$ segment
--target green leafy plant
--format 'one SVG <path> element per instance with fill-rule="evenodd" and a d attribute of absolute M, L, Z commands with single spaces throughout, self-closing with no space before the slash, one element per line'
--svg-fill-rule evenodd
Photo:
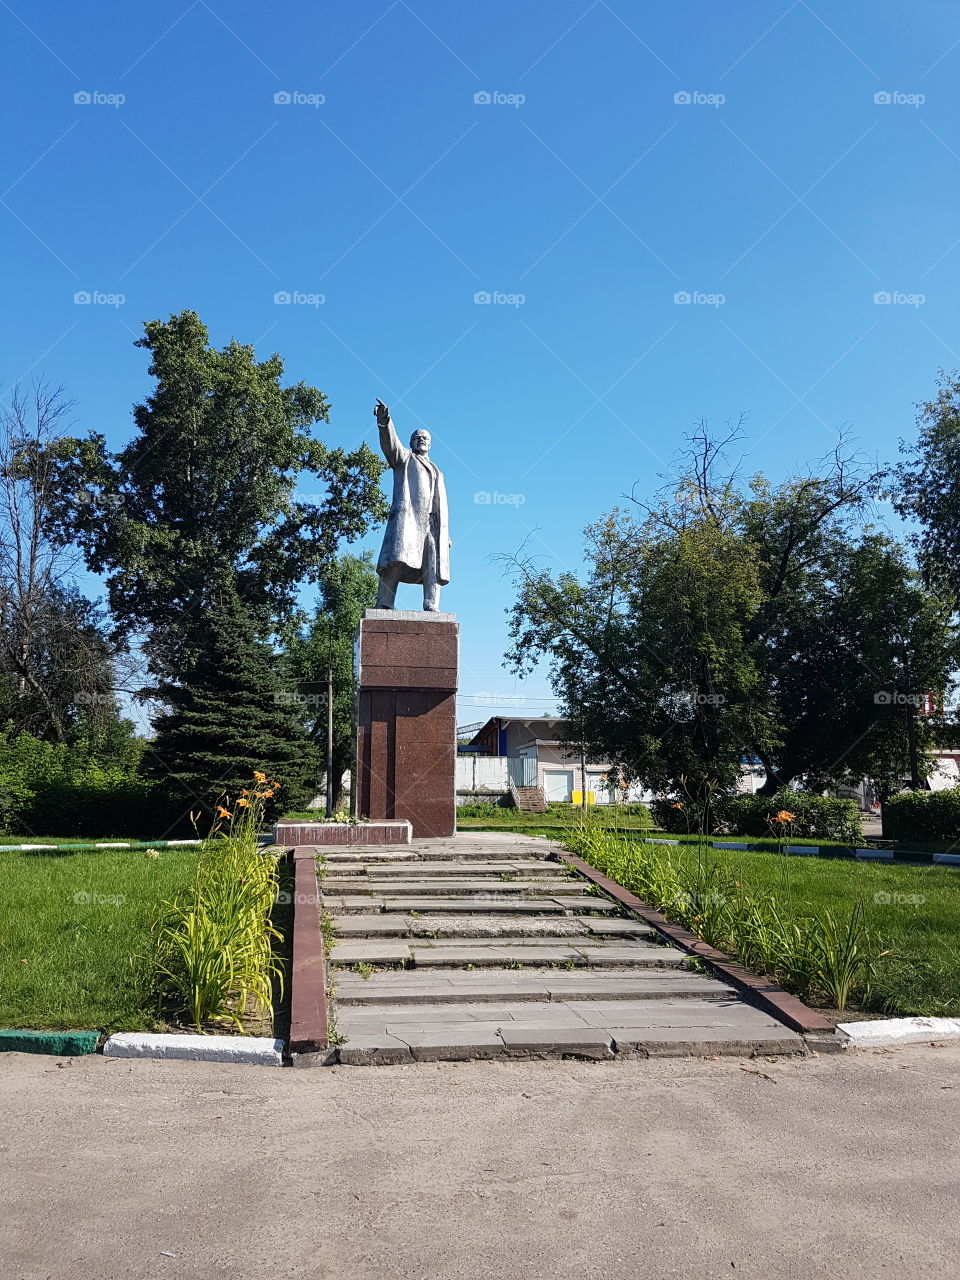
<path fill-rule="evenodd" d="M 706 862 L 699 846 L 664 846 L 589 828 L 570 834 L 568 848 L 716 948 L 735 955 L 749 968 L 768 975 L 799 996 L 816 996 L 838 1010 L 846 1008 L 854 993 L 866 993 L 874 975 L 876 962 L 884 955 L 859 905 L 846 916 L 829 911 L 797 915 L 770 893 L 755 892 L 716 859 Z M 782 885 L 786 904 L 790 903 L 789 883 Z"/>
<path fill-rule="evenodd" d="M 862 905 L 858 903 L 845 918 L 828 910 L 821 919 L 816 943 L 818 951 L 817 975 L 835 1008 L 842 1010 L 846 1008 L 855 987 L 869 981 L 873 974 L 876 961 L 887 952 L 877 953 L 864 917 Z"/>
<path fill-rule="evenodd" d="M 282 969 L 274 954 L 274 943 L 282 937 L 270 920 L 278 889 L 278 852 L 261 852 L 258 835 L 264 808 L 279 786 L 257 771 L 253 783 L 235 801 L 232 809 L 219 804 L 216 823 L 203 846 L 191 890 L 165 905 L 156 930 L 155 971 L 164 996 L 198 1031 L 228 1024 L 243 1033 L 250 1022 L 263 1018 L 272 1007 L 274 985 L 282 984 Z"/>
<path fill-rule="evenodd" d="M 936 792 L 912 791 L 890 797 L 883 805 L 883 832 L 886 837 L 896 840 L 960 840 L 960 788 L 952 788 Z"/>

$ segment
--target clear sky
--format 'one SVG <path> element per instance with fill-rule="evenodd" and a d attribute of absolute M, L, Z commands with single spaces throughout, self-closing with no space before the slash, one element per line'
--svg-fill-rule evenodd
<path fill-rule="evenodd" d="M 938 368 L 960 366 L 957 295 L 960 254 L 960 11 L 954 1 L 689 0 L 679 5 L 592 0 L 348 0 L 330 3 L 179 0 L 151 5 L 1 0 L 4 138 L 0 230 L 5 265 L 0 390 L 41 373 L 76 399 L 77 427 L 101 430 L 115 447 L 130 438 L 132 404 L 148 391 L 145 353 L 131 346 L 144 320 L 197 309 L 217 346 L 234 337 L 285 357 L 289 379 L 315 383 L 332 399 L 331 444 L 375 443 L 372 401 L 382 395 L 403 434 L 426 425 L 451 495 L 454 580 L 442 600 L 462 621 L 462 722 L 553 706 L 543 677 L 519 686 L 500 668 L 511 592 L 492 556 L 528 542 L 553 569 L 577 568 L 581 529 L 633 488 L 648 494 L 691 426 L 747 415 L 749 465 L 777 477 L 828 450 L 846 425 L 870 455 L 890 461 L 914 427 L 915 403 L 932 395 Z M 420 607 L 413 588 L 401 589 L 398 606 Z"/>

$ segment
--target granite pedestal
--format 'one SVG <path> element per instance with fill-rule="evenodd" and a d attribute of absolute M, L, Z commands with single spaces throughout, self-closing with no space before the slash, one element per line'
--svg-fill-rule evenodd
<path fill-rule="evenodd" d="M 357 813 L 373 820 L 408 820 L 412 825 L 414 839 L 449 836 L 455 832 L 456 694 L 458 679 L 459 626 L 453 614 L 369 609 L 360 622 L 357 637 L 358 708 L 357 721 Z"/>

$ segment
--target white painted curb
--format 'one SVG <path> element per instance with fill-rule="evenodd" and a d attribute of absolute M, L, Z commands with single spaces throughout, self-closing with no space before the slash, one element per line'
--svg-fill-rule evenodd
<path fill-rule="evenodd" d="M 927 1042 L 934 1040 L 960 1040 L 960 1018 L 942 1017 L 909 1017 L 838 1024 L 838 1029 L 849 1035 L 852 1046 L 864 1048 Z"/>
<path fill-rule="evenodd" d="M 125 1058 L 149 1058 L 236 1063 L 271 1066 L 281 1066 L 283 1041 L 275 1039 L 234 1035 L 206 1035 L 131 1033 L 116 1033 L 106 1041 L 103 1050 L 104 1057 Z"/>

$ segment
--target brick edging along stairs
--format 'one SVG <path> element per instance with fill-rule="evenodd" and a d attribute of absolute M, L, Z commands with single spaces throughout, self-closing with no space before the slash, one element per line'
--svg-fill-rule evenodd
<path fill-rule="evenodd" d="M 661 932 L 555 860 L 560 846 L 544 840 L 498 831 L 419 841 L 396 850 L 324 849 L 320 870 L 321 903 L 333 935 L 328 974 L 334 1035 L 323 1060 L 360 1065 L 493 1057 L 568 1056 L 596 1059 L 702 1054 L 775 1054 L 804 1052 L 804 1040 L 780 1020 L 744 1001 L 731 984 L 692 970 L 688 953 L 663 941 Z"/>

